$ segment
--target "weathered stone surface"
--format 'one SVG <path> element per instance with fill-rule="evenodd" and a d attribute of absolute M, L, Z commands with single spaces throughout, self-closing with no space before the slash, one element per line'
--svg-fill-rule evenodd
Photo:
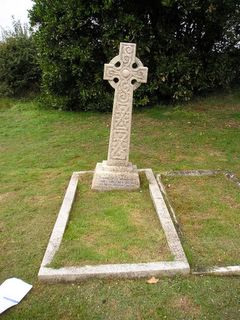
<path fill-rule="evenodd" d="M 132 190 L 140 188 L 140 182 L 137 167 L 130 163 L 126 166 L 108 166 L 106 161 L 103 161 L 103 163 L 98 163 L 96 167 L 93 179 L 92 185 L 92 189 L 96 190 L 105 191 L 117 189 L 118 190 Z"/>
<path fill-rule="evenodd" d="M 189 274 L 189 269 L 188 265 L 184 262 L 180 261 L 165 261 L 161 262 L 140 263 L 136 264 L 122 264 L 100 265 L 93 266 L 73 267 L 67 267 L 58 269 L 48 268 L 42 267 L 38 274 L 38 278 L 40 281 L 53 283 L 62 282 L 72 282 L 85 280 L 91 278 L 135 278 L 150 277 L 154 276 L 163 277 L 167 276 L 171 277 L 180 274 L 185 275 Z"/>
<path fill-rule="evenodd" d="M 234 266 L 220 267 L 216 267 L 208 268 L 204 270 L 198 271 L 193 271 L 192 273 L 196 275 L 210 275 L 233 276 L 239 276 L 240 274 L 240 265 L 236 265 Z"/>
<path fill-rule="evenodd" d="M 78 183 L 79 175 L 81 172 L 78 173 L 74 172 L 71 178 L 67 189 L 65 195 L 63 202 L 61 207 L 56 221 L 47 247 L 42 263 L 42 266 L 46 266 L 46 265 L 50 264 L 55 254 L 58 250 L 60 246 L 62 239 L 68 220 L 75 196 L 76 191 Z"/>
<path fill-rule="evenodd" d="M 104 79 L 109 81 L 110 84 L 115 90 L 111 128 L 107 161 L 102 163 L 98 163 L 96 167 L 92 185 L 92 189 L 98 190 L 129 189 L 135 189 L 139 188 L 139 179 L 136 167 L 129 163 L 129 155 L 130 139 L 132 115 L 132 111 L 133 91 L 139 87 L 141 83 L 146 83 L 148 68 L 144 67 L 141 62 L 136 56 L 136 44 L 130 43 L 120 43 L 120 48 L 119 55 L 112 59 L 109 64 L 104 64 Z"/>

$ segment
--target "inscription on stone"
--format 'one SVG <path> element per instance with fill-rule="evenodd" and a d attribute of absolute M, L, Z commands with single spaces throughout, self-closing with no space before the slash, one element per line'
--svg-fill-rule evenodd
<path fill-rule="evenodd" d="M 113 109 L 110 136 L 107 161 L 97 164 L 95 171 L 92 185 L 92 189 L 100 190 L 123 189 L 137 189 L 139 186 L 139 179 L 136 166 L 133 166 L 129 161 L 130 135 L 131 131 L 132 113 L 133 91 L 138 88 L 141 84 L 147 82 L 147 78 L 148 68 L 143 66 L 142 62 L 136 57 L 136 44 L 132 43 L 120 43 L 119 55 L 113 58 L 110 63 L 104 65 L 104 79 L 109 81 L 110 85 L 115 89 Z"/>
<path fill-rule="evenodd" d="M 134 181 L 130 178 L 130 179 L 123 175 L 124 176 L 116 177 L 118 178 L 111 176 L 103 176 L 99 177 L 99 183 L 103 185 L 110 190 L 114 187 L 117 182 L 118 186 L 126 187 L 126 186 L 130 187 L 135 186 L 135 185 Z"/>

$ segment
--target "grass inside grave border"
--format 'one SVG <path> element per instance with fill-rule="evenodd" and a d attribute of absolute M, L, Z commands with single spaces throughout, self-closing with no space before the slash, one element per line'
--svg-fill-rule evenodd
<path fill-rule="evenodd" d="M 156 257 L 162 261 L 169 261 L 173 260 L 164 232 L 160 224 L 149 193 L 148 186 L 148 181 L 144 172 L 140 172 L 140 189 L 132 191 L 120 190 L 116 190 L 105 192 L 100 192 L 91 190 L 91 186 L 93 174 L 89 173 L 80 176 L 75 198 L 63 239 L 59 249 L 49 267 L 58 268 L 64 266 L 76 266 L 112 263 L 134 263 L 156 261 Z"/>
<path fill-rule="evenodd" d="M 170 212 L 181 237 L 183 246 L 194 272 L 199 272 L 240 274 L 240 263 L 239 248 L 240 237 L 237 230 L 232 228 L 235 222 L 240 227 L 237 214 L 238 206 L 240 180 L 232 173 L 227 171 L 217 170 L 187 170 L 181 171 L 165 172 L 157 175 L 157 180 L 159 184 Z M 235 249 L 235 255 L 229 254 L 229 250 Z M 235 201 L 230 196 L 228 192 L 234 193 Z M 204 199 L 199 203 L 199 198 Z M 230 184 L 227 190 L 227 183 Z M 181 188 L 180 194 L 178 189 Z M 216 177 L 216 181 L 212 180 Z M 195 186 L 191 184 L 195 182 Z M 192 198 L 191 192 L 194 194 Z M 185 177 L 185 184 L 183 181 Z"/>

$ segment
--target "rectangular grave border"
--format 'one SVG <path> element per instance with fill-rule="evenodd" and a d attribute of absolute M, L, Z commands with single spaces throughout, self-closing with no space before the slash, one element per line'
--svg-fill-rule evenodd
<path fill-rule="evenodd" d="M 180 170 L 178 171 L 169 171 L 157 174 L 156 176 L 159 187 L 164 197 L 164 199 L 170 212 L 176 228 L 179 234 L 181 235 L 181 230 L 177 220 L 176 214 L 173 208 L 167 195 L 167 192 L 161 180 L 161 176 L 180 176 L 178 177 L 185 176 L 205 176 L 222 174 L 228 179 L 232 181 L 240 188 L 240 179 L 232 172 L 225 170 Z M 197 271 L 191 270 L 191 273 L 195 275 L 225 275 L 229 276 L 236 275 L 240 275 L 240 265 L 235 265 L 233 266 L 227 266 L 223 267 L 215 266 L 207 268 L 203 270 Z"/>
<path fill-rule="evenodd" d="M 38 277 L 40 281 L 49 282 L 68 282 L 79 281 L 90 278 L 135 278 L 155 276 L 173 276 L 177 274 L 181 274 L 185 275 L 190 273 L 190 268 L 176 230 L 173 223 L 169 212 L 155 177 L 151 169 L 141 169 L 137 172 L 144 172 L 149 182 L 149 191 L 157 214 L 165 234 L 171 254 L 174 257 L 174 261 L 159 261 L 147 263 L 119 264 L 91 265 L 81 266 L 64 267 L 57 269 L 48 267 L 59 248 L 66 228 L 78 185 L 79 177 L 87 173 L 93 173 L 93 171 L 82 171 L 73 173 L 67 189 L 48 244 L 39 270 Z"/>

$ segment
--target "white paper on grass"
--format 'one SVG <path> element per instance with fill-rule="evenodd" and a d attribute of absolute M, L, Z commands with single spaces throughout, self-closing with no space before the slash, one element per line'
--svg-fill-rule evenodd
<path fill-rule="evenodd" d="M 23 298 L 31 289 L 32 287 L 33 286 L 25 282 L 20 279 L 15 278 L 11 278 L 6 280 L 1 284 L 0 289 L 0 314 L 9 308 L 13 306 L 18 304 Z"/>

